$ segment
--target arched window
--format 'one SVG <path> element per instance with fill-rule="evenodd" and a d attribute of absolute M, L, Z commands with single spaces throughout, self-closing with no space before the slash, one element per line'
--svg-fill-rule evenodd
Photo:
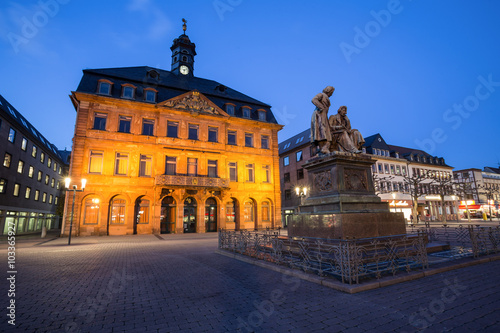
<path fill-rule="evenodd" d="M 139 225 L 139 223 L 145 223 L 143 224 L 149 223 L 149 217 L 150 201 L 145 199 L 138 199 L 137 202 L 137 212 L 136 221 Z"/>
<path fill-rule="evenodd" d="M 110 223 L 115 224 L 124 224 L 125 222 L 125 209 L 126 201 L 123 199 L 114 199 L 112 200 L 111 209 L 111 219 Z"/>
<path fill-rule="evenodd" d="M 84 211 L 84 219 L 83 223 L 86 224 L 98 224 L 99 222 L 99 214 L 100 202 L 98 198 L 88 198 L 85 200 Z"/>
<path fill-rule="evenodd" d="M 254 204 L 252 200 L 249 200 L 245 202 L 244 207 L 244 221 L 247 222 L 251 222 L 255 221 L 254 210 Z"/>
<path fill-rule="evenodd" d="M 266 201 L 262 202 L 261 211 L 262 209 L 262 221 L 265 222 L 269 222 L 270 220 L 270 205 L 269 201 Z"/>

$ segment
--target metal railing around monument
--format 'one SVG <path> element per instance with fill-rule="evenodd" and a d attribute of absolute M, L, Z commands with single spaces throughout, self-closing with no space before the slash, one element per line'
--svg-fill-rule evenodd
<path fill-rule="evenodd" d="M 219 229 L 219 249 L 248 256 L 322 276 L 332 276 L 348 284 L 359 283 L 360 279 L 371 278 L 380 278 L 384 275 L 390 274 L 395 275 L 399 270 L 408 272 L 414 269 L 423 269 L 428 267 L 426 248 L 427 238 L 425 231 L 419 231 L 412 235 L 398 235 L 361 239 L 330 240 L 317 238 L 281 236 L 274 232 L 231 231 Z"/>

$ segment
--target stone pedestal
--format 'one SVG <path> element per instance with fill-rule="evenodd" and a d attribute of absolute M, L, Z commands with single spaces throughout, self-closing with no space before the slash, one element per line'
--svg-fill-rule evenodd
<path fill-rule="evenodd" d="M 371 171 L 371 166 L 376 162 L 369 155 L 334 152 L 326 156 L 314 158 L 306 162 L 303 167 L 308 171 L 309 196 L 305 198 L 299 207 L 299 212 L 293 218 L 288 230 L 289 236 L 298 236 L 328 238 L 361 238 L 394 235 L 406 233 L 406 225 L 403 213 L 391 213 L 388 203 L 382 201 L 375 193 Z"/>

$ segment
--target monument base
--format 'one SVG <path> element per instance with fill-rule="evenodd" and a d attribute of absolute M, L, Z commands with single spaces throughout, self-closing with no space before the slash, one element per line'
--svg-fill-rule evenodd
<path fill-rule="evenodd" d="M 385 236 L 406 234 L 406 226 L 403 213 L 381 212 L 368 212 L 366 213 L 335 213 L 313 214 L 296 214 L 288 227 L 288 235 L 294 237 L 311 237 L 331 239 L 362 238 Z"/>

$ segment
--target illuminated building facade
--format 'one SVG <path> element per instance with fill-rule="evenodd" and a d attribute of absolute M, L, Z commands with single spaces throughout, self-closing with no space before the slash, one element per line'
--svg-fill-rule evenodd
<path fill-rule="evenodd" d="M 0 234 L 8 234 L 9 230 L 18 234 L 38 232 L 44 225 L 48 229 L 57 229 L 61 227 L 62 199 L 64 195 L 62 178 L 67 171 L 67 166 L 62 156 L 55 146 L 48 141 L 19 111 L 0 95 L 0 154 L 2 161 L 0 168 Z"/>
<path fill-rule="evenodd" d="M 71 98 L 77 113 L 70 172 L 71 180 L 78 184 L 81 178 L 87 179 L 86 191 L 77 193 L 73 226 L 75 235 L 110 235 L 163 233 L 212 232 L 219 228 L 236 229 L 257 229 L 281 225 L 281 210 L 277 132 L 282 128 L 277 122 L 268 105 L 214 81 L 193 76 L 194 67 L 195 45 L 185 33 L 174 40 L 172 47 L 172 63 L 170 71 L 147 67 L 134 67 L 85 70 L 77 90 L 72 93 Z M 68 235 L 71 200 L 67 198 L 64 234 Z"/>

